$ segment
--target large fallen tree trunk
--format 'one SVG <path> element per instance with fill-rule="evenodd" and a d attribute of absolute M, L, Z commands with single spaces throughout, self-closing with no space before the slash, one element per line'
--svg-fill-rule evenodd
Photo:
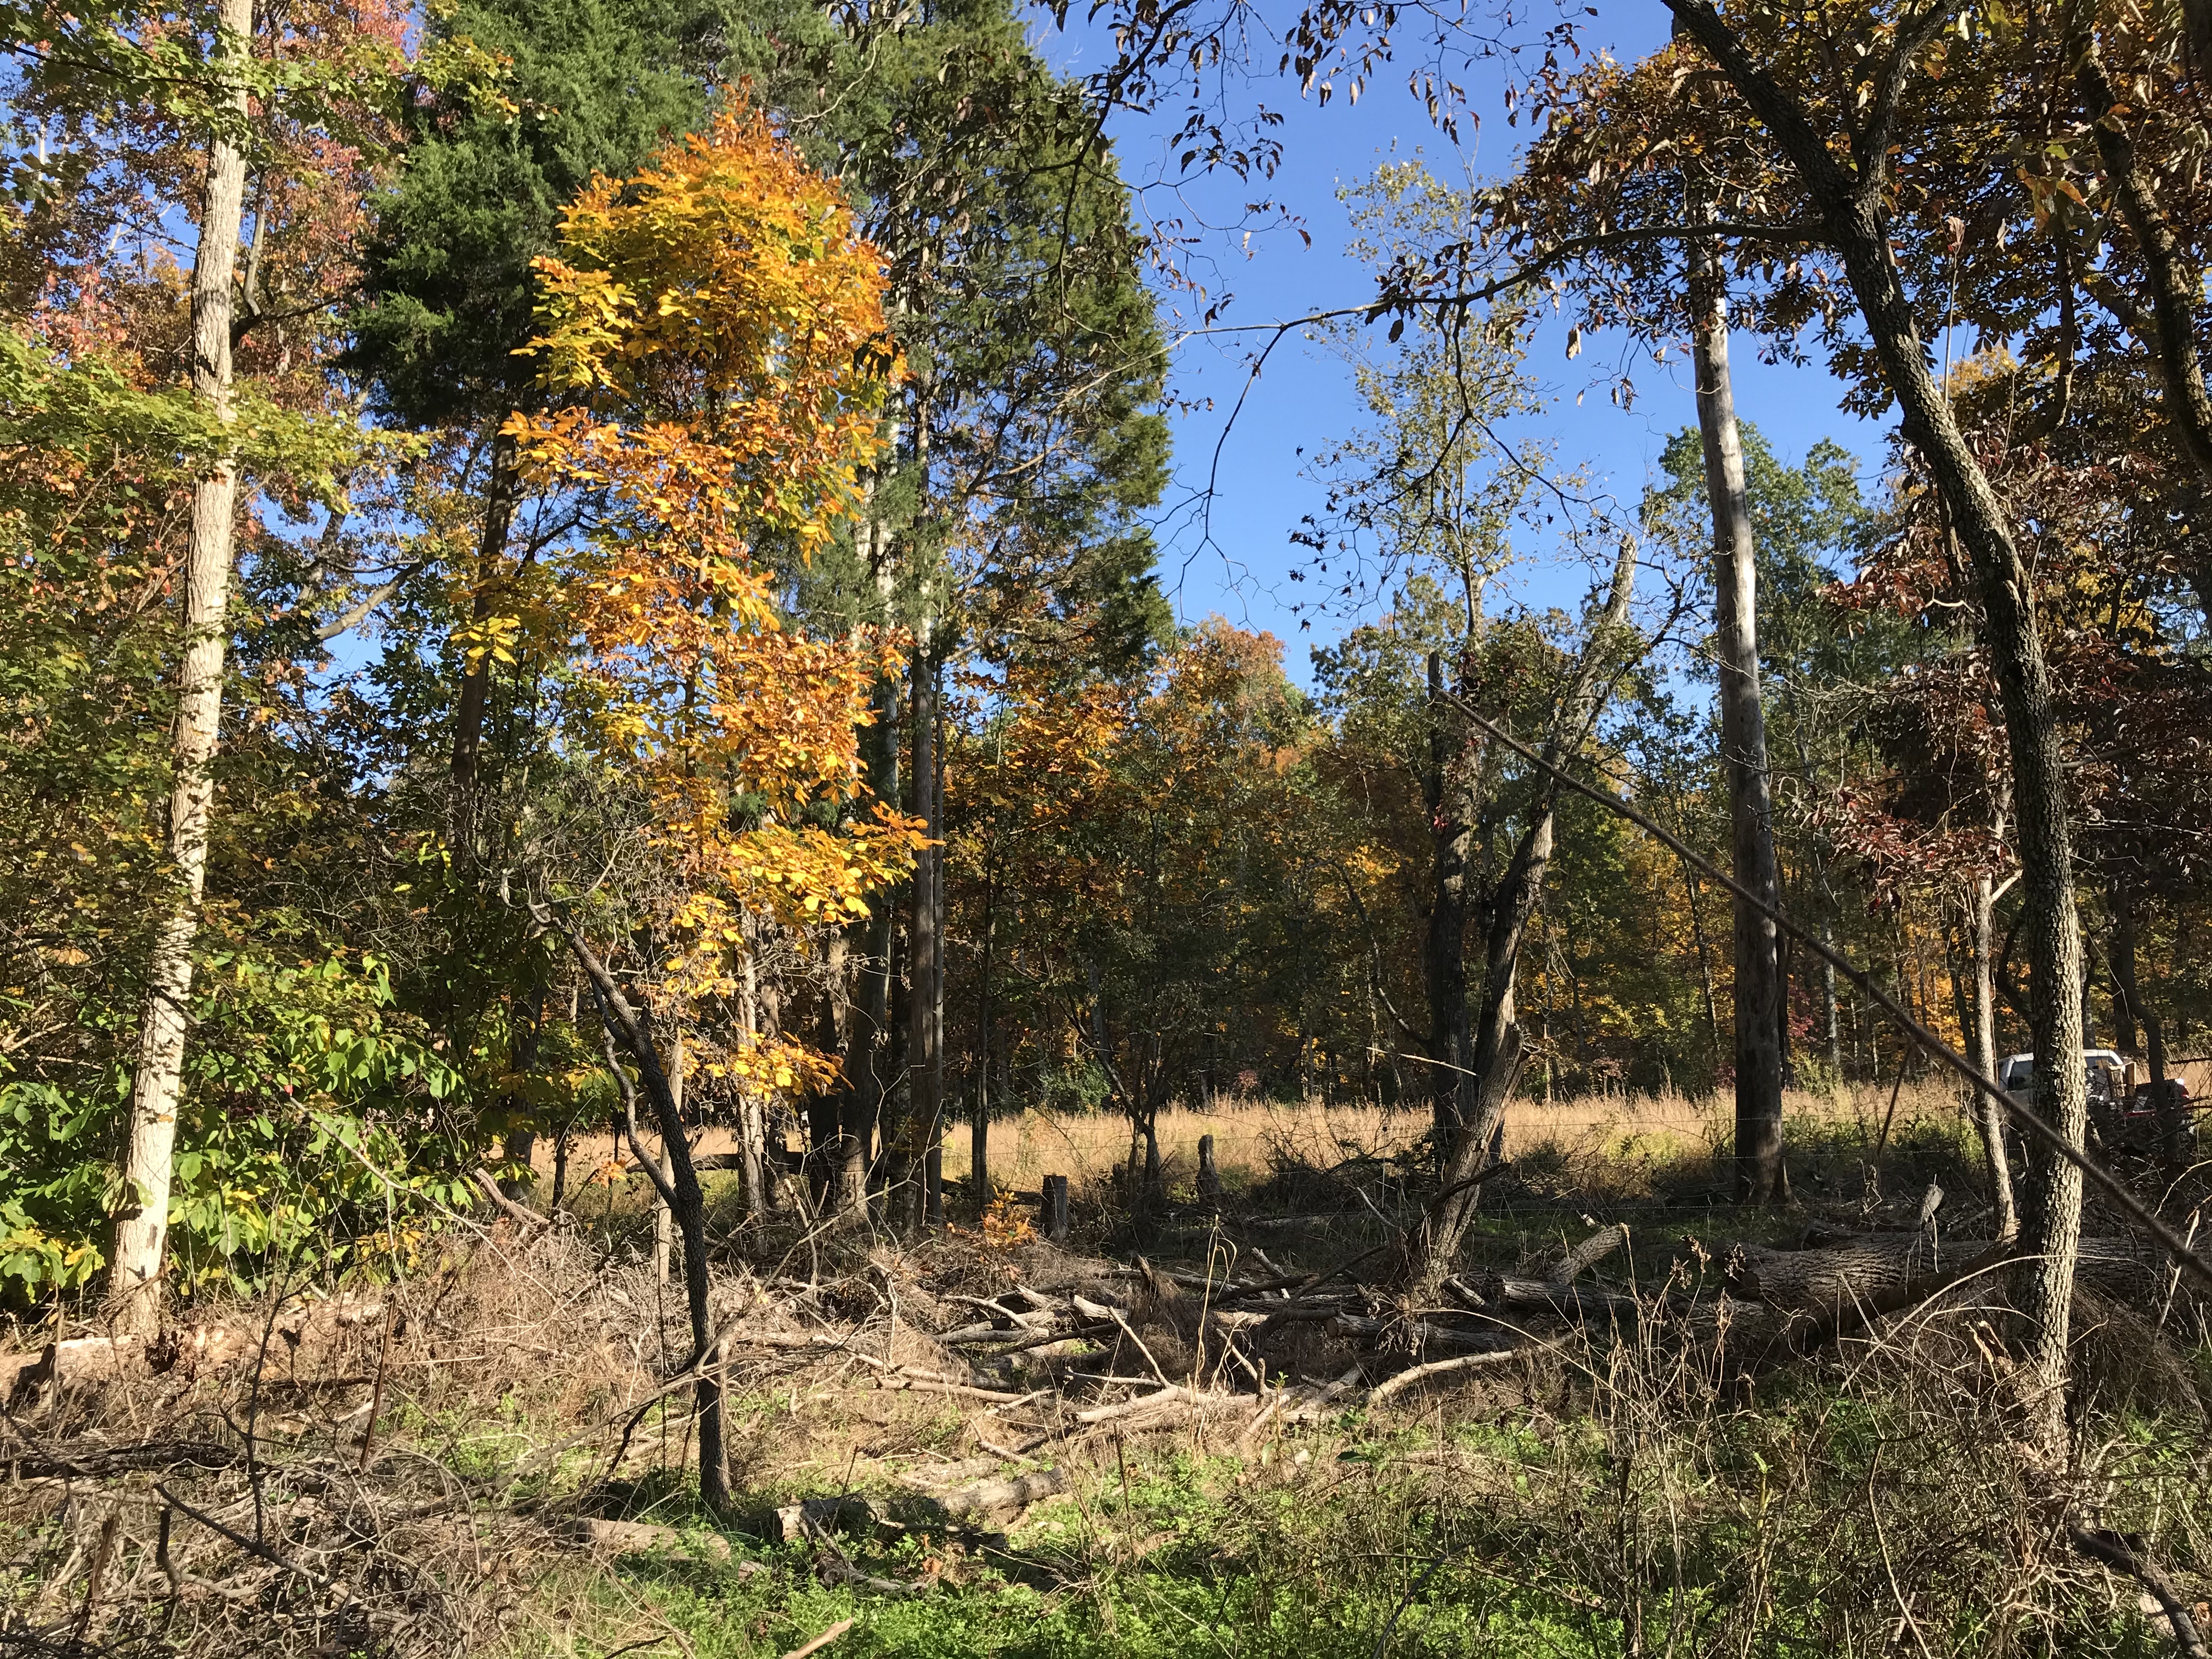
<path fill-rule="evenodd" d="M 1930 1291 L 1975 1264 L 1990 1265 L 2002 1257 L 2002 1247 L 1987 1240 L 1943 1239 L 1918 1231 L 1860 1235 L 1811 1249 L 1784 1250 L 1749 1244 L 1736 1244 L 1723 1257 L 1727 1283 L 1735 1292 L 1784 1310 L 1831 1316 L 1844 1309 L 1890 1303 L 1901 1293 L 1910 1301 L 1915 1290 Z M 2161 1294 L 2171 1275 L 2155 1246 L 2124 1236 L 2085 1238 L 2080 1246 L 2080 1281 L 2122 1302 L 2139 1303 Z"/>

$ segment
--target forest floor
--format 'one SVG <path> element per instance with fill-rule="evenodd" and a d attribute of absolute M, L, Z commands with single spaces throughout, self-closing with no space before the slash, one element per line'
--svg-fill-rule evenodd
<path fill-rule="evenodd" d="M 129 1355 L 47 1383 L 0 1364 L 10 1446 L 0 1452 L 0 1656 L 194 1654 L 790 1655 L 1032 1656 L 2166 1653 L 2176 1650 L 2166 1617 L 2138 1584 L 2069 1544 L 2084 1521 L 2118 1534 L 2190 1607 L 2212 1591 L 2212 1449 L 2199 1396 L 2212 1382 L 2202 1310 L 2171 1292 L 2145 1310 L 2085 1291 L 2079 1321 L 2076 1451 L 2062 1471 L 2020 1455 L 2002 1343 L 1973 1288 L 1796 1356 L 1749 1341 L 1756 1309 L 1722 1289 L 1722 1262 L 1808 1231 L 1910 1228 L 1932 1181 L 1970 1239 L 1979 1182 L 1965 1127 L 1947 1097 L 1907 1092 L 1884 1139 L 1881 1100 L 1832 1100 L 1794 1119 L 1792 1206 L 1747 1218 L 1722 1201 L 1711 1112 L 1683 1103 L 1583 1104 L 1516 1123 L 1462 1279 L 1489 1295 L 1479 1338 L 1465 1309 L 1392 1308 L 1383 1296 L 1305 1314 L 1334 1268 L 1358 1267 L 1419 1202 L 1419 1181 L 1387 1158 L 1411 1124 L 1379 1115 L 1254 1106 L 1173 1120 L 1168 1193 L 1133 1213 L 1107 1169 L 1127 1148 L 1112 1121 L 1060 1120 L 994 1142 L 1010 1184 L 1054 1146 L 1078 1182 L 1075 1236 L 1056 1249 L 1009 1205 L 918 1243 L 747 1223 L 727 1178 L 717 1177 L 716 1320 L 726 1332 L 733 1511 L 717 1521 L 699 1506 L 687 1395 L 663 1391 L 690 1350 L 680 1287 L 655 1278 L 641 1186 L 602 1182 L 558 1228 L 462 1223 L 422 1240 L 404 1279 L 204 1309 L 152 1365 Z M 1200 1133 L 1215 1134 L 1227 1192 L 1197 1204 L 1190 1164 Z M 1573 1250 L 1619 1223 L 1622 1246 L 1579 1268 Z"/>

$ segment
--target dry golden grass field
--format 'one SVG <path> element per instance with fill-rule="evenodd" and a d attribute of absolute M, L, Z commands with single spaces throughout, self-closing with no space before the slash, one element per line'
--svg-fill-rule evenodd
<path fill-rule="evenodd" d="M 1195 1176 L 1200 1137 L 1213 1135 L 1217 1163 L 1231 1189 L 1263 1178 L 1280 1163 L 1322 1168 L 1354 1157 L 1397 1154 L 1421 1137 L 1428 1123 L 1425 1107 L 1389 1111 L 1370 1103 L 1287 1103 L 1260 1097 L 1219 1097 L 1212 1109 L 1178 1105 L 1162 1111 L 1158 1129 L 1169 1185 L 1188 1185 Z M 1668 1094 L 1578 1096 L 1553 1102 L 1516 1101 L 1508 1113 L 1506 1156 L 1566 1165 L 1601 1188 L 1633 1188 L 1638 1171 L 1658 1163 L 1695 1164 L 1725 1149 L 1732 1133 L 1732 1102 L 1725 1094 L 1698 1097 Z M 995 1185 L 1034 1192 L 1047 1173 L 1066 1174 L 1079 1188 L 1098 1182 L 1128 1157 L 1127 1121 L 1111 1110 L 1071 1114 L 1026 1110 L 994 1121 L 990 1136 L 990 1173 Z M 1785 1114 L 1798 1123 L 1875 1141 L 1891 1102 L 1889 1088 L 1864 1085 L 1830 1092 L 1794 1091 L 1785 1097 Z M 1957 1123 L 1961 1114 L 1957 1095 L 1947 1084 L 1907 1085 L 1896 1101 L 1893 1133 L 1917 1122 Z M 945 1137 L 944 1178 L 948 1188 L 968 1182 L 970 1162 L 969 1127 L 954 1121 Z M 575 1152 L 577 1179 L 602 1164 L 611 1143 L 597 1135 L 583 1139 Z M 707 1129 L 696 1147 L 708 1154 L 731 1152 L 736 1144 L 726 1127 Z M 541 1143 L 535 1162 L 550 1170 L 550 1149 Z"/>
<path fill-rule="evenodd" d="M 1365 1103 L 1327 1106 L 1316 1097 L 1301 1103 L 1222 1098 L 1212 1110 L 1179 1106 L 1163 1111 L 1158 1126 L 1162 1155 L 1170 1185 L 1188 1181 L 1196 1170 L 1200 1137 L 1213 1135 L 1216 1160 L 1229 1184 L 1262 1176 L 1279 1161 L 1322 1167 L 1353 1156 L 1395 1154 L 1421 1137 L 1429 1124 L 1425 1108 L 1389 1111 Z M 1664 1095 L 1579 1096 L 1553 1102 L 1516 1101 L 1507 1114 L 1506 1156 L 1517 1157 L 1540 1149 L 1578 1165 L 1604 1159 L 1693 1158 L 1727 1146 L 1732 1130 L 1730 1099 Z M 1066 1174 L 1079 1184 L 1102 1177 L 1129 1155 L 1127 1121 L 1114 1113 L 1049 1115 L 1030 1110 L 992 1123 L 989 1158 L 994 1182 L 1032 1190 L 1047 1172 Z M 1863 1124 L 1869 1139 L 1878 1134 L 1890 1091 L 1869 1087 L 1832 1094 L 1791 1093 L 1784 1105 L 1790 1117 L 1835 1126 Z M 1925 1085 L 1903 1090 L 1896 1109 L 1896 1124 L 1957 1116 L 1955 1096 L 1946 1085 Z M 944 1170 L 946 1184 L 966 1181 L 969 1165 L 968 1130 L 956 1124 L 946 1136 Z"/>

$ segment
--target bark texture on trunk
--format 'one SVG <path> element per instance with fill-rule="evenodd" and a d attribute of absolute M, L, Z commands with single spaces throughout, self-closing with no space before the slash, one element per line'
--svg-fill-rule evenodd
<path fill-rule="evenodd" d="M 1441 654 L 1432 652 L 1426 659 L 1430 710 L 1429 765 L 1424 780 L 1431 841 L 1431 893 L 1423 961 L 1430 1029 L 1427 1044 L 1436 1155 L 1441 1170 L 1449 1164 L 1455 1126 L 1474 1115 L 1474 1036 L 1464 955 L 1465 937 L 1469 914 L 1468 861 L 1480 789 L 1481 748 L 1447 702 Z"/>
<path fill-rule="evenodd" d="M 2020 927 L 2031 967 L 2030 1031 L 2039 1063 L 2032 1108 L 2067 1146 L 2080 1147 L 2087 1124 L 2079 964 L 2081 957 L 2063 748 L 2053 707 L 2051 681 L 2039 632 L 2033 573 L 2020 555 L 2003 510 L 1937 382 L 1890 246 L 1887 192 L 1898 87 L 1948 14 L 1934 8 L 1899 32 L 1875 83 L 1886 89 L 1852 140 L 1849 162 L 1815 130 L 1808 106 L 1753 62 L 1724 20 L 1705 0 L 1667 0 L 1676 20 L 1713 57 L 1796 171 L 1820 222 L 1822 238 L 1840 257 L 1886 383 L 1900 403 L 1904 434 L 1925 459 L 1972 564 L 1984 614 L 1990 669 L 1999 685 L 2011 756 L 2023 894 Z M 2031 1146 L 2015 1299 L 2024 1331 L 2032 1437 L 2048 1455 L 2063 1452 L 2068 1339 L 2081 1209 L 2081 1175 L 2074 1165 Z"/>
<path fill-rule="evenodd" d="M 665 1285 L 672 1276 L 676 1227 L 673 1202 L 665 1195 L 657 1200 L 654 1216 L 654 1244 L 653 1262 L 656 1282 Z M 683 1035 L 679 1027 L 672 1036 L 668 1089 L 677 1121 L 682 1122 L 685 1067 Z M 673 1155 L 666 1143 L 665 1121 L 663 1145 L 655 1165 L 659 1177 L 654 1185 L 664 1194 L 673 1190 Z"/>
<path fill-rule="evenodd" d="M 860 949 L 844 1066 L 847 1083 L 842 1099 L 835 1206 L 839 1213 L 855 1214 L 866 1204 L 872 1147 L 883 1110 L 886 1091 L 881 1048 L 890 1023 L 894 908 L 889 896 L 878 899 L 870 917 L 857 931 Z M 896 684 L 887 680 L 878 687 L 877 721 L 869 730 L 868 767 L 871 787 L 878 800 L 898 801 L 899 752 Z"/>
<path fill-rule="evenodd" d="M 1730 817 L 1731 872 L 1740 884 L 1770 905 L 1778 892 L 1758 648 L 1755 546 L 1730 375 L 1725 293 L 1710 245 L 1692 248 L 1695 389 L 1707 495 L 1713 527 L 1713 574 L 1722 753 Z M 1735 900 L 1733 932 L 1736 1190 L 1739 1200 L 1757 1205 L 1777 1202 L 1786 1194 L 1782 1143 L 1783 1006 L 1778 934 L 1772 922 L 1756 905 Z"/>
<path fill-rule="evenodd" d="M 912 881 L 908 933 L 908 1068 L 910 1079 L 909 1109 L 902 1147 L 908 1188 L 898 1206 L 910 1225 L 918 1225 L 927 1219 L 919 1182 L 929 1150 L 937 1146 L 941 1130 L 941 1071 L 942 896 L 939 878 L 941 854 L 936 845 L 926 845 L 917 853 Z M 912 765 L 915 812 L 924 820 L 931 843 L 941 837 L 937 742 L 939 672 L 926 627 L 912 669 L 913 696 Z"/>
<path fill-rule="evenodd" d="M 848 1023 L 832 1201 L 836 1212 L 850 1217 L 866 1206 L 877 1130 L 885 1115 L 885 1041 L 890 1023 L 895 901 L 887 894 L 877 901 L 868 918 L 848 936 L 860 947 Z M 899 689 L 896 679 L 885 676 L 874 688 L 872 719 L 861 745 L 869 789 L 878 802 L 896 805 L 900 798 Z M 884 622 L 892 621 L 896 599 L 897 574 L 894 541 L 878 514 L 878 477 L 872 473 L 863 480 L 861 511 L 854 538 L 869 568 Z M 893 423 L 887 448 L 896 449 L 896 423 Z"/>
<path fill-rule="evenodd" d="M 978 1000 L 975 1079 L 970 1120 L 970 1184 L 979 1217 L 990 1202 L 993 1194 L 988 1165 L 989 1122 L 992 1099 L 990 1073 L 993 1057 L 993 975 L 995 938 L 995 869 L 987 870 L 984 901 L 985 915 Z"/>
<path fill-rule="evenodd" d="M 237 483 L 235 458 L 226 453 L 195 486 L 186 550 L 183 642 L 172 744 L 173 774 L 166 844 L 176 887 L 156 933 L 140 1027 L 123 1170 L 123 1209 L 117 1218 L 108 1289 L 112 1322 L 118 1331 L 151 1335 L 161 1323 L 165 1248 L 195 943 L 204 884 L 228 639 L 227 614 L 234 568 Z M 192 387 L 226 425 L 232 420 L 232 315 L 246 172 L 244 153 L 231 138 L 211 137 L 191 294 Z M 216 58 L 228 75 L 242 70 L 251 52 L 252 0 L 221 0 Z M 236 82 L 224 102 L 235 118 L 245 119 L 248 99 Z"/>

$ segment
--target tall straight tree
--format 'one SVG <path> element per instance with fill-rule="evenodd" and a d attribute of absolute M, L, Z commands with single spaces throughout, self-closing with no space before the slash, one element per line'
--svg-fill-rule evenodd
<path fill-rule="evenodd" d="M 1734 271 L 1755 281 L 1761 330 L 1793 338 L 1817 322 L 1832 362 L 1875 408 L 1895 401 L 1905 440 L 1924 464 L 1980 594 L 1988 656 L 2009 745 L 2023 903 L 2017 938 L 2031 967 L 2030 1034 L 2039 1056 L 2033 1108 L 2060 1141 L 2078 1146 L 2086 1129 L 2080 941 L 2066 744 L 2040 629 L 2035 580 L 2019 533 L 1936 371 L 1923 322 L 1940 318 L 1960 252 L 1956 205 L 2011 189 L 2021 176 L 2017 140 L 2052 77 L 2021 76 L 2018 94 L 1974 72 L 2002 63 L 1999 44 L 2034 32 L 1963 29 L 1949 7 L 1852 7 L 1814 17 L 1759 0 L 1723 12 L 1705 0 L 1665 0 L 1677 26 L 1675 44 L 1631 69 L 1607 62 L 1570 79 L 1512 187 L 1497 193 L 1490 235 L 1468 258 L 1516 262 L 1507 286 L 1571 262 L 1578 265 L 1585 323 L 1638 327 L 1654 337 L 1680 318 L 1683 296 L 1671 249 L 1686 240 L 1731 244 Z M 2030 1442 L 2053 1457 L 2064 1445 L 2068 1336 L 2081 1222 L 2081 1175 L 2070 1162 L 2032 1151 L 2015 1287 Z M 1972 130 L 1990 140 L 1944 154 L 1955 174 L 1939 190 L 1921 182 L 1917 133 Z M 1726 217 L 1697 212 L 1692 183 L 1726 205 Z M 1986 250 L 2004 252 L 2007 236 L 1985 233 Z M 1697 157 L 1700 179 L 1686 178 L 1684 155 Z M 2037 289 L 2031 312 L 2050 309 Z"/>
<path fill-rule="evenodd" d="M 1730 374 L 1726 287 L 1709 242 L 1697 241 L 1690 248 L 1695 395 L 1712 533 L 1712 570 L 1722 765 L 1726 781 L 1733 875 L 1758 902 L 1735 900 L 1733 938 L 1736 1192 L 1740 1200 L 1772 1204 L 1786 1194 L 1782 1135 L 1784 1003 L 1777 928 L 1759 904 L 1774 905 L 1778 890 L 1759 655 L 1756 548 Z"/>
<path fill-rule="evenodd" d="M 179 698 L 171 740 L 174 770 L 166 840 L 175 884 L 152 956 L 132 1085 L 124 1171 L 125 1207 L 118 1217 L 110 1286 L 113 1319 L 123 1330 L 150 1334 L 160 1322 L 161 1276 L 196 939 L 205 879 L 234 562 L 238 479 L 235 453 L 226 453 L 194 487 L 186 552 L 182 649 L 178 672 Z M 222 125 L 211 132 L 191 291 L 191 380 L 195 392 L 226 426 L 232 422 L 234 301 L 246 170 L 241 125 L 248 110 L 246 81 L 253 27 L 252 0 L 221 0 L 211 62 L 222 89 Z"/>

